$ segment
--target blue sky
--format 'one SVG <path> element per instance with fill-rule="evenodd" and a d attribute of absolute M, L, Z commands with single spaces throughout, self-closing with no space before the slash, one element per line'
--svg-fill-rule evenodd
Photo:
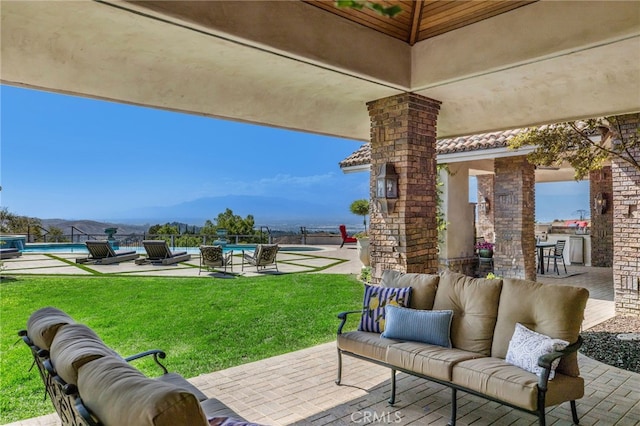
<path fill-rule="evenodd" d="M 347 216 L 351 201 L 369 196 L 369 179 L 366 173 L 343 174 L 337 164 L 360 146 L 361 142 L 102 101 L 5 86 L 0 86 L 1 118 L 1 206 L 16 214 L 44 218 L 110 220 L 131 209 L 154 206 L 170 206 L 200 198 L 230 195 L 274 196 L 322 204 L 343 205 Z M 588 181 L 536 185 L 536 215 L 538 222 L 577 217 L 577 209 L 588 209 Z M 252 212 L 259 224 L 259 212 Z"/>
<path fill-rule="evenodd" d="M 137 207 L 173 205 L 198 198 L 230 195 L 250 195 L 275 196 L 317 202 L 343 203 L 348 216 L 350 201 L 368 197 L 369 185 L 367 173 L 343 174 L 337 163 L 361 146 L 361 142 L 114 103 L 5 86 L 1 86 L 1 127 L 2 206 L 17 214 L 43 218 L 108 219 L 122 211 Z"/>

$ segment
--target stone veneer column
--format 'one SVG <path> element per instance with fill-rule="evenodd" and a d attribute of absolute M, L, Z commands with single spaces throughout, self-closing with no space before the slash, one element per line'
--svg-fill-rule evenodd
<path fill-rule="evenodd" d="M 640 315 L 640 171 L 625 162 L 613 158 L 611 162 L 613 193 L 613 272 L 615 296 L 616 312 L 620 314 L 627 314 Z M 625 139 L 637 136 L 638 129 L 640 125 L 640 113 L 618 116 L 621 127 L 621 139 Z M 640 148 L 635 148 L 631 153 L 636 159 L 640 159 Z"/>
<path fill-rule="evenodd" d="M 494 201 L 495 238 L 494 261 L 494 271 L 497 276 L 522 278 L 536 280 L 535 245 L 535 167 L 523 156 L 494 159 L 495 172 Z"/>
<path fill-rule="evenodd" d="M 590 172 L 589 178 L 590 182 L 590 211 L 591 225 L 590 229 L 591 239 L 591 266 L 598 267 L 612 267 L 613 261 L 613 230 L 612 181 L 612 172 L 610 166 L 606 166 L 599 170 Z M 605 212 L 596 211 L 594 207 L 594 200 L 597 194 L 603 194 L 608 204 Z"/>
<path fill-rule="evenodd" d="M 392 269 L 412 273 L 436 273 L 438 268 L 436 212 L 436 124 L 440 102 L 411 93 L 403 94 L 369 102 L 368 107 L 371 123 L 371 176 L 370 253 L 373 283 L 378 283 L 383 270 Z M 382 213 L 376 201 L 375 180 L 381 165 L 386 162 L 392 162 L 399 177 L 399 197 L 392 212 Z"/>
<path fill-rule="evenodd" d="M 495 234 L 494 229 L 494 215 L 495 207 L 494 186 L 495 176 L 492 174 L 488 175 L 480 175 L 476 176 L 477 182 L 477 196 L 479 201 L 480 197 L 484 197 L 488 200 L 489 206 L 489 210 L 485 213 L 478 211 L 478 222 L 476 228 L 477 237 L 483 237 L 486 241 L 493 242 Z"/>

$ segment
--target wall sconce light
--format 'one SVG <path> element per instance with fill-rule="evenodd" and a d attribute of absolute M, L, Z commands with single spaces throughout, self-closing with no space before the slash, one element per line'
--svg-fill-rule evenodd
<path fill-rule="evenodd" d="M 487 214 L 489 212 L 490 208 L 490 203 L 487 197 L 481 196 L 478 202 L 478 206 L 479 212 L 483 214 Z"/>
<path fill-rule="evenodd" d="M 606 212 L 607 206 L 607 201 L 606 197 L 604 193 L 600 192 L 595 195 L 594 200 L 594 211 L 600 214 L 604 214 Z"/>
<path fill-rule="evenodd" d="M 378 175 L 376 177 L 376 198 L 383 213 L 393 212 L 398 195 L 398 176 L 392 163 L 385 163 L 381 165 Z"/>

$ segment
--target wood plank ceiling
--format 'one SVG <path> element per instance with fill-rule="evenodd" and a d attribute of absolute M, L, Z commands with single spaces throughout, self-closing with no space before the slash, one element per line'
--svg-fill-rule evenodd
<path fill-rule="evenodd" d="M 433 37 L 515 9 L 537 1 L 501 0 L 455 0 L 451 1 L 439 0 L 376 0 L 385 7 L 399 5 L 404 11 L 393 17 L 385 17 L 368 8 L 357 9 L 337 7 L 334 0 L 302 0 L 307 3 L 403 41 L 411 45 L 423 40 Z"/>

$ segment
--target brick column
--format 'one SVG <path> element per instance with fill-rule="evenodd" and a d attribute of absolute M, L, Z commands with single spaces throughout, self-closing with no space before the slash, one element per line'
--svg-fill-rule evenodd
<path fill-rule="evenodd" d="M 611 167 L 613 186 L 613 270 L 616 310 L 617 314 L 625 314 L 640 315 L 640 171 L 633 167 L 628 163 L 613 158 Z M 621 127 L 621 139 L 636 137 L 640 123 L 640 114 L 636 113 L 618 117 Z M 640 146 L 631 151 L 635 158 L 640 158 Z"/>
<path fill-rule="evenodd" d="M 498 276 L 522 278 L 536 280 L 535 251 L 535 167 L 523 156 L 494 159 L 495 172 L 494 201 L 495 246 L 494 253 L 494 271 Z"/>
<path fill-rule="evenodd" d="M 591 227 L 590 231 L 591 235 L 591 266 L 598 267 L 612 267 L 613 261 L 613 218 L 612 195 L 612 172 L 610 166 L 606 166 L 599 170 L 590 172 L 590 209 Z M 596 211 L 594 204 L 594 200 L 597 194 L 602 194 L 608 205 L 605 212 Z"/>
<path fill-rule="evenodd" d="M 370 102 L 368 106 L 371 123 L 371 193 L 372 205 L 370 219 L 370 253 L 373 283 L 379 282 L 383 270 L 390 269 L 413 273 L 436 273 L 438 268 L 436 213 L 436 124 L 440 102 L 411 93 L 403 94 Z M 393 212 L 383 213 L 376 202 L 375 180 L 381 165 L 387 162 L 393 163 L 399 176 L 399 196 Z"/>
<path fill-rule="evenodd" d="M 477 182 L 477 196 L 479 201 L 480 197 L 484 197 L 488 200 L 489 208 L 487 212 L 481 212 L 478 208 L 478 221 L 476 229 L 477 237 L 484 237 L 485 241 L 494 242 L 494 209 L 495 205 L 494 188 L 494 183 L 495 179 L 493 174 L 489 175 L 480 175 L 476 176 Z"/>

